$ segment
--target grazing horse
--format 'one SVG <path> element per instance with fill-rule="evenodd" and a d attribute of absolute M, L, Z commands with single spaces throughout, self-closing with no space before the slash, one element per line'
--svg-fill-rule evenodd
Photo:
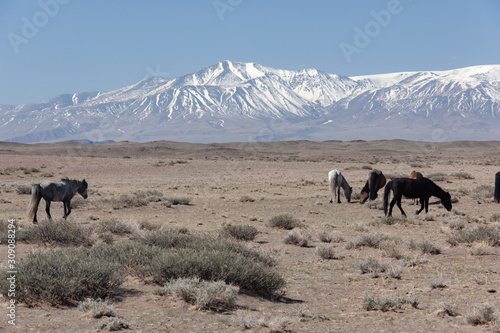
<path fill-rule="evenodd" d="M 334 202 L 333 201 L 333 194 L 334 192 L 338 203 L 341 203 L 340 198 L 340 187 L 342 187 L 344 191 L 344 195 L 348 202 L 351 202 L 352 187 L 350 187 L 347 181 L 340 171 L 336 169 L 329 171 L 328 175 L 330 194 L 330 203 Z"/>
<path fill-rule="evenodd" d="M 380 170 L 374 170 L 369 173 L 369 177 L 365 185 L 361 191 L 360 200 L 360 204 L 364 204 L 369 197 L 369 200 L 375 200 L 377 197 L 377 191 L 386 185 L 386 178 Z"/>
<path fill-rule="evenodd" d="M 49 219 L 51 221 L 50 208 L 51 201 L 62 201 L 64 208 L 64 218 L 66 219 L 71 212 L 70 201 L 77 191 L 85 200 L 87 197 L 87 189 L 88 185 L 85 179 L 81 180 L 64 178 L 59 181 L 54 182 L 50 181 L 42 181 L 41 183 L 32 185 L 32 193 L 30 203 L 28 209 L 28 219 L 33 218 L 33 223 L 37 223 L 37 211 L 41 198 L 44 198 L 46 202 L 46 212 Z"/>
<path fill-rule="evenodd" d="M 451 196 L 432 181 L 429 179 L 424 177 L 416 179 L 404 178 L 397 178 L 387 183 L 384 192 L 384 199 L 383 204 L 384 210 L 384 214 L 388 216 L 392 216 L 392 210 L 395 203 L 406 218 L 406 215 L 401 206 L 401 200 L 403 195 L 409 198 L 420 198 L 421 209 L 416 212 L 417 216 L 425 207 L 426 214 L 428 211 L 428 204 L 430 196 L 435 196 L 441 199 L 441 202 L 448 211 L 452 210 Z M 391 189 L 393 192 L 394 197 L 390 203 L 389 211 L 387 212 L 388 199 Z"/>
<path fill-rule="evenodd" d="M 495 178 L 495 185 L 494 196 L 494 200 L 496 203 L 500 203 L 500 172 L 497 172 Z"/>

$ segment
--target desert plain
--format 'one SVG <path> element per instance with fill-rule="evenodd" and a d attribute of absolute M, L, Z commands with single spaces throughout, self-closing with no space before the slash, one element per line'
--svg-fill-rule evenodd
<path fill-rule="evenodd" d="M 86 179 L 89 185 L 86 201 L 77 194 L 72 201 L 74 207 L 67 221 L 85 228 L 109 221 L 117 221 L 127 226 L 131 232 L 121 234 L 95 235 L 91 246 L 96 246 L 105 239 L 107 243 L 130 242 L 157 229 L 176 229 L 191 234 L 219 234 L 227 225 L 248 225 L 257 229 L 256 238 L 244 242 L 245 246 L 273 257 L 277 263 L 271 268 L 287 281 L 283 296 L 277 299 L 269 299 L 244 292 L 238 293 L 235 306 L 229 309 L 201 310 L 172 295 L 158 295 L 152 292 L 158 285 L 146 283 L 133 276 L 128 276 L 117 294 L 108 300 L 116 308 L 116 315 L 129 325 L 129 332 L 499 332 L 500 326 L 500 240 L 476 240 L 457 242 L 458 236 L 480 228 L 500 229 L 500 205 L 493 201 L 494 178 L 500 167 L 500 142 L 452 142 L 438 143 L 391 140 L 387 141 L 316 142 L 300 141 L 264 143 L 195 144 L 169 142 L 132 143 L 124 142 L 95 145 L 64 143 L 26 145 L 0 142 L 0 221 L 15 220 L 18 229 L 35 227 L 25 216 L 31 195 L 25 189 L 42 180 L 57 180 L 64 177 Z M 414 214 L 418 207 L 411 199 L 403 199 L 402 205 L 408 216 L 405 220 L 395 206 L 392 219 L 385 218 L 382 208 L 383 188 L 375 201 L 359 204 L 359 194 L 371 171 L 380 169 L 388 178 L 407 177 L 416 169 L 452 195 L 453 208 L 448 212 L 435 197 L 430 198 L 429 213 Z M 17 303 L 15 326 L 8 323 L 8 297 L 0 295 L 0 332 L 90 332 L 107 331 L 96 326 L 101 321 L 78 309 L 78 303 L 54 305 L 42 302 L 32 305 Z M 329 203 L 327 172 L 339 168 L 353 189 L 353 198 L 349 204 L 341 191 L 341 203 Z M 26 242 L 16 241 L 16 262 L 20 262 L 31 253 L 65 249 L 73 246 L 47 242 Z M 367 307 L 365 302 L 369 299 L 411 299 L 415 302 L 381 310 Z M 271 227 L 270 220 L 285 213 L 301 223 L 294 231 Z M 160 198 L 140 205 L 124 201 L 140 192 L 157 194 Z M 486 307 L 492 311 L 492 320 L 477 324 L 471 318 Z M 51 209 L 54 224 L 61 223 L 63 210 L 61 202 L 53 202 Z M 7 270 L 8 246 L 4 242 L 0 247 L 0 267 Z M 393 241 L 374 245 L 361 242 L 362 238 L 382 236 Z M 188 198 L 189 204 L 169 205 L 161 196 Z M 362 271 L 370 261 L 379 263 L 382 269 L 377 272 Z M 47 220 L 43 199 L 37 214 L 40 222 Z M 285 242 L 293 233 L 302 240 L 294 244 Z M 329 250 L 330 256 L 321 255 L 320 249 Z"/>

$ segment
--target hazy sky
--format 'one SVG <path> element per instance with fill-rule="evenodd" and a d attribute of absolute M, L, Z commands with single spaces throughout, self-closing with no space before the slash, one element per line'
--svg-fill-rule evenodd
<path fill-rule="evenodd" d="M 213 0 L 141 1 L 119 0 L 1 0 L 0 5 L 0 104 L 19 104 L 39 102 L 63 93 L 112 90 L 132 84 L 150 75 L 173 77 L 193 72 L 223 60 L 254 62 L 266 66 L 287 69 L 315 68 L 329 72 L 349 76 L 393 72 L 423 70 L 443 70 L 485 64 L 500 64 L 500 1 L 492 0 L 388 0 L 376 1 L 340 0 L 309 1 L 287 0 Z"/>

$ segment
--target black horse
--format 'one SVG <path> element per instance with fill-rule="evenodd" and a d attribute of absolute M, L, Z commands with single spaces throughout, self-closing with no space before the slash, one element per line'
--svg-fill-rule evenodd
<path fill-rule="evenodd" d="M 495 178 L 495 185 L 494 200 L 496 203 L 500 203 L 500 172 L 497 172 Z"/>
<path fill-rule="evenodd" d="M 385 215 L 390 216 L 392 215 L 392 210 L 395 203 L 406 218 L 406 215 L 401 206 L 401 200 L 403 195 L 409 198 L 419 198 L 420 200 L 421 208 L 416 212 L 417 216 L 425 207 L 426 214 L 428 211 L 428 205 L 430 196 L 435 196 L 441 199 L 441 202 L 448 211 L 452 210 L 451 196 L 432 181 L 429 179 L 424 177 L 416 179 L 404 178 L 397 178 L 387 183 L 384 192 L 384 197 L 383 206 Z M 387 207 L 389 194 L 392 189 L 394 197 L 390 203 L 389 211 L 387 213 Z"/>

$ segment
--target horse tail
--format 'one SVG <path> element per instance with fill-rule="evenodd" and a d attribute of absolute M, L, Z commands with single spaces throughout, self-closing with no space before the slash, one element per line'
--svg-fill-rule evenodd
<path fill-rule="evenodd" d="M 372 172 L 370 175 L 370 179 L 369 194 L 369 200 L 375 200 L 376 196 L 377 186 L 377 176 L 378 176 L 376 172 Z"/>
<path fill-rule="evenodd" d="M 32 187 L 32 193 L 30 202 L 28 208 L 28 214 L 27 218 L 31 220 L 34 216 L 38 208 L 41 197 L 41 189 L 40 184 L 33 184 Z"/>
<path fill-rule="evenodd" d="M 385 187 L 384 192 L 383 204 L 384 214 L 387 215 L 387 210 L 389 195 L 392 188 L 393 181 L 389 181 Z"/>
<path fill-rule="evenodd" d="M 334 170 L 330 171 L 328 175 L 329 179 L 330 200 L 330 202 L 332 201 L 335 189 L 337 178 L 337 173 Z"/>

